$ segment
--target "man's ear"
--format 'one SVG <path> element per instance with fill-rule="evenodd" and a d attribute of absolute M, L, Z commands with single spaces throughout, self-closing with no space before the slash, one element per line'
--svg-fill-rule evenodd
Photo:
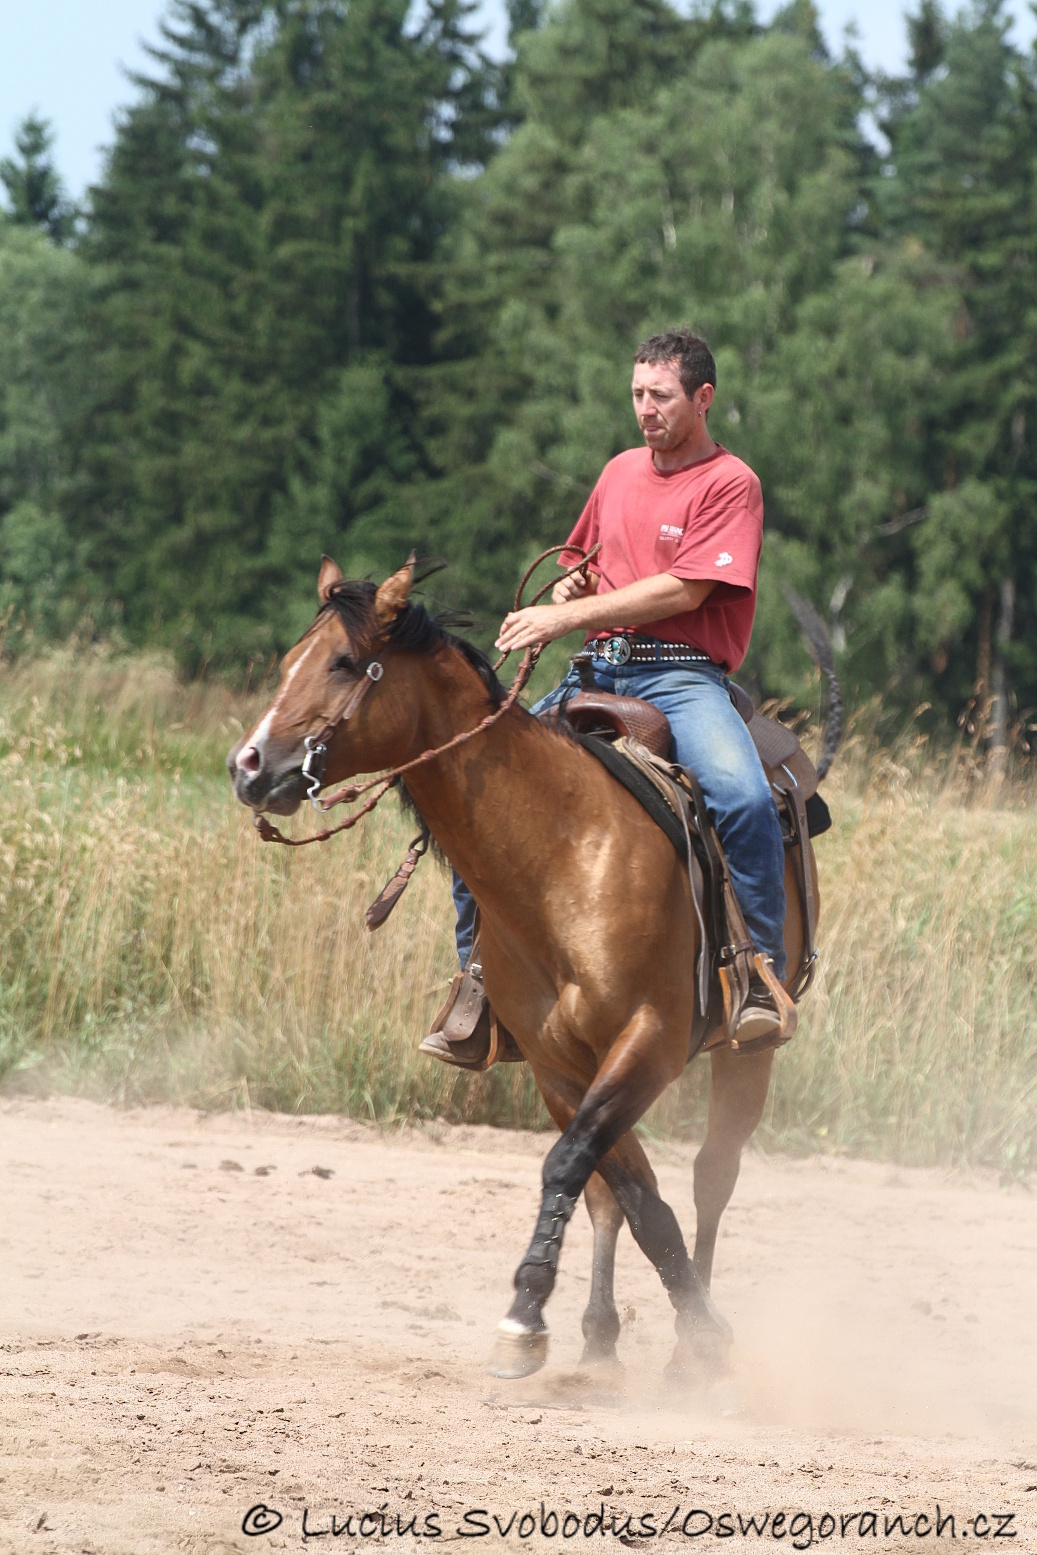
<path fill-rule="evenodd" d="M 378 588 L 375 598 L 375 612 L 378 626 L 384 628 L 392 623 L 406 604 L 408 600 L 413 579 L 416 553 L 412 551 L 405 565 L 390 577 Z"/>
<path fill-rule="evenodd" d="M 318 579 L 318 594 L 323 606 L 328 603 L 333 585 L 343 580 L 343 574 L 339 566 L 328 555 L 323 555 L 321 568 Z"/>

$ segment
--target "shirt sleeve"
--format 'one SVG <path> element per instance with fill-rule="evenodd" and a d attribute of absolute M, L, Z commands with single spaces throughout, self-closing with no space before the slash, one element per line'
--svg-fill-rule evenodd
<path fill-rule="evenodd" d="M 600 514 L 600 497 L 601 479 L 599 478 L 576 525 L 568 538 L 567 547 L 558 557 L 558 565 L 563 568 L 572 567 L 580 561 L 582 552 L 589 550 L 599 540 Z M 600 567 L 595 560 L 589 563 L 590 570 L 600 575 Z"/>
<path fill-rule="evenodd" d="M 717 485 L 695 515 L 686 525 L 684 535 L 667 570 L 672 575 L 684 580 L 710 581 L 733 591 L 755 590 L 762 542 L 763 522 L 762 490 L 755 475 L 745 467 Z"/>

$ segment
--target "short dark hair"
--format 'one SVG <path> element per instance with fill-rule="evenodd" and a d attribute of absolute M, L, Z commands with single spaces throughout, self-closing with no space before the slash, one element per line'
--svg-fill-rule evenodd
<path fill-rule="evenodd" d="M 686 396 L 690 399 L 705 382 L 715 387 L 717 382 L 715 360 L 706 342 L 684 325 L 650 337 L 639 345 L 634 356 L 634 364 L 656 364 L 673 362 L 677 363 L 680 380 Z"/>

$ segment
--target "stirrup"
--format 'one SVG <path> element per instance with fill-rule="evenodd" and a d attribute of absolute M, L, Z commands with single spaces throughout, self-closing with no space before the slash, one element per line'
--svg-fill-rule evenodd
<path fill-rule="evenodd" d="M 497 1062 L 522 1062 L 523 1056 L 510 1033 L 497 1019 L 489 1004 L 482 983 L 480 962 L 473 956 L 465 970 L 457 973 L 453 979 L 445 1002 L 432 1021 L 428 1035 L 420 1045 L 419 1051 L 452 1065 L 478 1072 L 484 1071 Z"/>
<path fill-rule="evenodd" d="M 793 1002 L 774 974 L 771 958 L 755 953 L 752 964 L 754 973 L 737 1008 L 725 1009 L 728 1040 L 733 1050 L 740 1053 L 758 1052 L 784 1045 L 796 1033 L 798 1014 Z"/>
<path fill-rule="evenodd" d="M 458 972 L 452 981 L 445 1002 L 430 1025 L 430 1033 L 441 1032 L 448 1042 L 461 1042 L 473 1037 L 486 1015 L 488 1003 L 483 984 L 481 963 L 477 955 L 472 955 L 465 969 Z"/>

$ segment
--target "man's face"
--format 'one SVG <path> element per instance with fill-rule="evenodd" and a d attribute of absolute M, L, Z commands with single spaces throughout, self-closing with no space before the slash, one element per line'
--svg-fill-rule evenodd
<path fill-rule="evenodd" d="M 712 385 L 702 385 L 690 400 L 681 384 L 677 363 L 669 362 L 653 364 L 639 363 L 634 366 L 632 385 L 633 406 L 646 443 L 653 451 L 669 451 L 682 445 L 704 425 L 704 414 L 713 396 Z"/>

